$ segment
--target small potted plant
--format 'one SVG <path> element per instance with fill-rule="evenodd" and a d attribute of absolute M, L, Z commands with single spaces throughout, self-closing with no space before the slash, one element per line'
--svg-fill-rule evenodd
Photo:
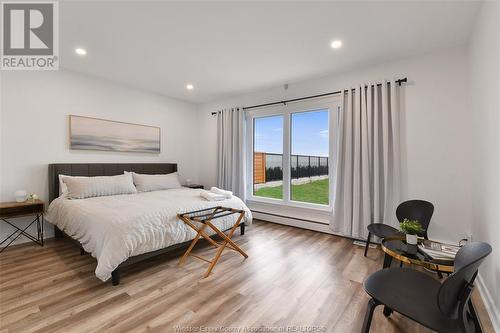
<path fill-rule="evenodd" d="M 417 234 L 418 234 L 424 230 L 418 220 L 410 220 L 406 218 L 400 223 L 400 228 L 406 235 L 406 240 L 407 244 L 416 245 L 417 245 Z"/>

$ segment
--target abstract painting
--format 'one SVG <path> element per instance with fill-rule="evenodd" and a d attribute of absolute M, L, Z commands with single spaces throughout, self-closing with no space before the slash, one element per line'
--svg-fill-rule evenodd
<path fill-rule="evenodd" d="M 160 127 L 135 124 L 109 120 L 70 115 L 70 149 L 114 151 L 123 152 L 156 153 L 160 153 Z"/>

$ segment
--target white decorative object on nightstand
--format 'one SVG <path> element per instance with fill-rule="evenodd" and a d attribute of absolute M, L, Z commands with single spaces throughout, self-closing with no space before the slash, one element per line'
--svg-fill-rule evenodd
<path fill-rule="evenodd" d="M 27 192 L 23 190 L 19 190 L 14 193 L 16 202 L 22 202 L 26 201 L 27 197 Z"/>

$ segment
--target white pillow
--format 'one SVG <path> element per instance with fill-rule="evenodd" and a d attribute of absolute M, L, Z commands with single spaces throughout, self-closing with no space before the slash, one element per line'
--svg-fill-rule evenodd
<path fill-rule="evenodd" d="M 133 183 L 132 175 L 128 174 L 122 174 L 124 175 L 110 176 L 82 177 L 62 177 L 63 181 L 66 185 L 68 190 L 67 195 L 70 199 L 81 199 L 93 197 L 136 193 L 137 191 Z"/>
<path fill-rule="evenodd" d="M 59 196 L 66 195 L 68 191 L 67 187 L 63 180 L 65 176 L 66 177 L 70 177 L 68 176 L 67 176 L 59 174 L 58 176 L 59 182 Z"/>
<path fill-rule="evenodd" d="M 64 179 L 69 178 L 87 178 L 89 177 L 79 176 L 69 176 L 60 174 L 58 175 L 59 181 L 59 196 L 63 196 L 67 195 L 68 191 L 66 183 L 65 184 Z"/>
<path fill-rule="evenodd" d="M 162 190 L 171 189 L 182 188 L 178 177 L 178 173 L 176 172 L 168 174 L 140 174 L 133 172 L 124 172 L 127 174 L 132 174 L 134 183 L 136 187 L 138 192 L 145 192 Z"/>

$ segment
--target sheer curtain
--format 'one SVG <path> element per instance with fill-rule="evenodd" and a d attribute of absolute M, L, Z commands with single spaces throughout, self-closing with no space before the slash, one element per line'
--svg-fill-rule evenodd
<path fill-rule="evenodd" d="M 342 98 L 342 107 L 339 118 L 338 148 L 335 187 L 334 209 L 331 224 L 333 231 L 356 238 L 367 238 L 367 225 L 374 222 L 396 225 L 395 211 L 400 199 L 400 156 L 399 89 L 394 81 L 384 82 L 380 85 L 360 85 L 343 93 Z"/>
<path fill-rule="evenodd" d="M 246 167 L 244 149 L 244 132 L 245 120 L 244 109 L 235 107 L 221 110 L 217 112 L 217 186 L 220 188 L 231 191 L 243 200 L 245 200 L 245 177 Z"/>

